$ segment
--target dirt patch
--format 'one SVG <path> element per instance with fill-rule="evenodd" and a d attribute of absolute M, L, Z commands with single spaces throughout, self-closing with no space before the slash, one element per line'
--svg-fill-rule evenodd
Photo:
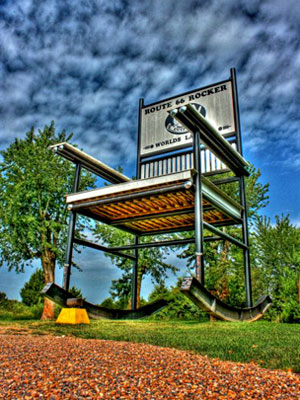
<path fill-rule="evenodd" d="M 0 335 L 28 335 L 33 333 L 32 330 L 27 327 L 14 324 L 15 325 L 6 325 L 4 326 L 0 325 Z"/>

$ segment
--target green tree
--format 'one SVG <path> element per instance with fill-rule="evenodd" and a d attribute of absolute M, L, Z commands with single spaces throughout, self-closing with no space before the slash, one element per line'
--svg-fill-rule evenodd
<path fill-rule="evenodd" d="M 5 304 L 3 303 L 7 302 L 8 299 L 6 293 L 4 292 L 0 292 L 0 304 Z"/>
<path fill-rule="evenodd" d="M 149 303 L 150 302 L 153 302 L 160 299 L 164 298 L 165 299 L 169 299 L 171 290 L 166 287 L 164 281 L 162 284 L 158 284 L 154 285 L 154 287 L 148 298 Z"/>
<path fill-rule="evenodd" d="M 9 269 L 14 269 L 18 272 L 23 272 L 26 267 L 32 264 L 33 260 L 40 259 L 44 277 L 45 283 L 54 282 L 56 263 L 63 265 L 64 252 L 67 232 L 68 212 L 64 200 L 64 195 L 72 190 L 74 175 L 74 165 L 58 157 L 48 150 L 48 145 L 70 140 L 72 135 L 68 135 L 64 132 L 55 135 L 54 121 L 50 126 L 46 126 L 36 134 L 33 128 L 27 133 L 24 139 L 20 140 L 16 139 L 7 149 L 1 152 L 3 160 L 0 165 L 0 266 L 6 263 Z M 42 319 L 54 318 L 54 304 L 49 300 L 45 298 Z M 81 180 L 81 189 L 93 187 L 95 180 L 90 174 L 84 173 Z"/>
<path fill-rule="evenodd" d="M 137 282 L 137 307 L 140 307 L 141 303 L 141 287 L 143 278 L 147 275 L 149 275 L 154 283 L 161 284 L 166 277 L 168 271 L 176 273 L 177 269 L 174 265 L 169 264 L 164 261 L 169 253 L 167 248 L 151 248 L 149 249 L 140 249 L 139 252 L 138 277 Z M 112 282 L 110 293 L 113 299 L 123 299 L 123 306 L 130 304 L 131 292 L 132 261 L 127 259 L 110 254 L 106 254 L 123 272 L 122 277 L 119 279 Z M 128 245 L 133 243 L 133 235 L 107 225 L 101 224 L 96 224 L 95 233 L 99 240 L 104 244 L 112 247 L 119 246 Z M 140 242 L 150 242 L 154 240 L 154 237 L 149 236 L 147 237 L 142 237 Z"/>
<path fill-rule="evenodd" d="M 83 295 L 81 289 L 77 288 L 76 286 L 72 286 L 69 290 L 69 292 L 74 298 L 85 299 L 86 299 Z"/>
<path fill-rule="evenodd" d="M 278 319 L 285 322 L 300 322 L 300 306 L 298 302 L 298 285 L 300 274 L 300 228 L 291 224 L 289 216 L 275 216 L 275 224 L 272 224 L 269 218 L 261 216 L 256 218 L 253 236 L 253 264 L 255 275 L 254 289 L 259 295 L 268 291 L 273 301 L 273 305 L 269 312 L 270 317 L 274 319 Z"/>
<path fill-rule="evenodd" d="M 113 299 L 110 297 L 107 298 L 101 302 L 100 306 L 112 309 L 116 309 L 117 308 L 115 303 Z"/>
<path fill-rule="evenodd" d="M 37 304 L 40 304 L 43 300 L 43 298 L 41 294 L 41 290 L 42 290 L 45 284 L 44 281 L 44 274 L 42 270 L 43 269 L 37 269 L 31 276 L 28 282 L 26 282 L 24 286 L 21 290 L 20 293 L 22 300 L 22 301 L 25 305 L 30 306 Z"/>
<path fill-rule="evenodd" d="M 31 276 L 28 282 L 26 282 L 24 286 L 21 290 L 20 293 L 22 301 L 25 305 L 30 306 L 42 303 L 44 299 L 43 294 L 42 296 L 41 291 L 45 285 L 43 269 L 37 269 Z M 76 287 L 77 286 L 73 286 L 69 289 L 69 293 L 74 297 L 79 298 L 83 298 L 81 290 Z"/>

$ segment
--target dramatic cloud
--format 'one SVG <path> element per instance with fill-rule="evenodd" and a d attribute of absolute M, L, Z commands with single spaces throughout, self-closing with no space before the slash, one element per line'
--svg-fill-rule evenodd
<path fill-rule="evenodd" d="M 74 140 L 87 151 L 113 165 L 124 164 L 128 170 L 134 165 L 136 142 L 138 98 L 142 96 L 149 102 L 216 81 L 227 78 L 231 66 L 237 66 L 245 147 L 248 152 L 264 154 L 268 163 L 275 157 L 282 162 L 282 167 L 289 167 L 288 154 L 294 168 L 299 168 L 299 104 L 297 72 L 300 64 L 298 33 L 299 9 L 296 1 L 187 1 L 183 2 L 165 1 L 138 2 L 130 1 L 50 1 L 42 3 L 23 1 L 5 2 L 0 7 L 1 90 L 0 95 L 1 132 L 2 146 L 6 146 L 16 136 L 21 137 L 32 125 L 40 127 L 54 119 L 58 128 L 75 132 Z"/>

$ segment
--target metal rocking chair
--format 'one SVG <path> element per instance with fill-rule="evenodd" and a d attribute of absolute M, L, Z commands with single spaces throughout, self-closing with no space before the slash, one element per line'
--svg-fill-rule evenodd
<path fill-rule="evenodd" d="M 133 261 L 132 285 L 132 310 L 110 310 L 85 302 L 84 306 L 91 316 L 109 318 L 139 318 L 156 311 L 167 304 L 164 299 L 137 310 L 137 274 L 139 249 L 160 246 L 174 246 L 195 242 L 195 276 L 184 279 L 181 290 L 198 306 L 217 318 L 233 321 L 252 321 L 260 318 L 272 302 L 268 296 L 261 298 L 253 307 L 251 283 L 249 245 L 244 177 L 249 175 L 247 168 L 248 164 L 242 155 L 241 140 L 235 70 L 231 69 L 231 79 L 201 89 L 145 106 L 141 98 L 140 103 L 137 168 L 137 180 L 132 180 L 67 143 L 60 143 L 50 147 L 53 151 L 76 164 L 76 173 L 73 192 L 65 197 L 70 213 L 70 220 L 63 288 L 53 284 L 45 288 L 44 293 L 50 298 L 64 305 L 68 297 L 73 245 L 75 243 L 124 257 Z M 227 240 L 242 249 L 244 257 L 246 300 L 247 308 L 238 308 L 226 305 L 205 289 L 204 262 L 204 241 Z M 131 245 L 111 248 L 83 239 L 74 238 L 76 214 L 81 214 L 131 233 L 135 236 L 135 243 Z M 218 98 L 228 97 L 229 103 L 222 112 L 228 115 L 228 108 L 232 107 L 230 123 L 224 125 L 218 130 L 204 115 L 203 106 L 196 100 L 210 95 L 212 100 L 206 100 L 208 109 L 211 101 L 214 107 L 218 108 Z M 78 192 L 80 173 L 82 167 L 109 181 L 112 185 L 84 192 Z M 139 237 L 147 235 L 157 235 L 190 230 L 195 232 L 194 238 L 177 240 L 167 240 L 148 243 L 139 243 Z M 236 201 L 227 195 L 219 186 L 230 182 L 239 182 L 240 202 Z M 225 233 L 220 226 L 237 225 L 241 227 L 242 240 Z M 207 177 L 232 171 L 232 175 L 211 181 Z M 204 236 L 204 229 L 211 234 Z M 164 135 L 161 140 L 161 131 L 165 131 Z M 127 252 L 134 249 L 134 254 Z M 220 114 L 217 108 L 216 115 Z"/>

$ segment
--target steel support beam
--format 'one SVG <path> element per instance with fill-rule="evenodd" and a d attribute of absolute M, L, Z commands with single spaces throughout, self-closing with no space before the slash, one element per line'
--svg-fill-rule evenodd
<path fill-rule="evenodd" d="M 251 273 L 249 243 L 248 220 L 247 211 L 247 207 L 245 187 L 245 180 L 243 175 L 239 177 L 240 199 L 242 207 L 243 205 L 242 218 L 242 230 L 243 240 L 245 247 L 243 251 L 244 263 L 245 289 L 246 287 L 246 303 L 247 307 L 252 307 L 252 294 Z M 231 73 L 232 85 L 233 91 L 234 109 L 236 120 L 237 146 L 238 152 L 242 155 L 241 131 L 240 124 L 239 110 L 238 97 L 236 77 L 236 71 L 233 67 L 230 71 Z"/>
<path fill-rule="evenodd" d="M 132 282 L 131 305 L 131 309 L 136 311 L 137 307 L 137 292 L 138 274 L 139 252 L 137 247 L 139 243 L 139 236 L 135 234 L 135 246 L 134 253 L 135 259 L 133 263 L 132 272 Z M 139 102 L 139 106 L 138 127 L 138 131 L 137 152 L 136 175 L 137 179 L 141 179 L 141 159 L 140 153 L 141 142 L 140 144 L 141 136 L 141 130 L 142 112 L 144 104 L 144 99 L 140 97 Z"/>
<path fill-rule="evenodd" d="M 139 259 L 138 255 L 138 251 L 139 251 L 137 247 L 139 243 L 139 237 L 137 236 L 135 236 L 135 247 L 134 252 L 135 260 L 133 261 L 132 280 L 132 301 L 131 308 L 132 310 L 136 310 L 137 308 L 137 298 L 138 270 L 138 259 Z"/>
<path fill-rule="evenodd" d="M 229 177 L 227 178 L 226 178 L 214 180 L 211 182 L 215 185 L 219 185 L 231 183 L 240 181 L 239 180 L 239 177 Z"/>
<path fill-rule="evenodd" d="M 115 250 L 121 251 L 126 250 L 139 249 L 146 248 L 163 247 L 170 246 L 183 245 L 191 243 L 194 243 L 195 238 L 191 238 L 187 239 L 183 239 L 163 241 L 151 242 L 147 243 L 143 243 L 132 245 L 116 247 L 112 248 Z"/>
<path fill-rule="evenodd" d="M 249 243 L 248 222 L 246 205 L 245 182 L 244 177 L 241 177 L 239 183 L 240 187 L 240 191 L 241 203 L 244 207 L 244 209 L 242 212 L 242 218 L 243 222 L 242 225 L 242 229 L 243 241 L 247 247 L 243 250 L 244 266 L 245 283 L 246 291 L 246 303 L 247 307 L 252 307 L 252 294 L 251 271 L 250 258 Z"/>
<path fill-rule="evenodd" d="M 121 257 L 123 257 L 131 260 L 135 260 L 135 256 L 127 254 L 125 254 L 114 248 L 110 248 L 84 239 L 74 238 L 73 241 L 75 243 L 84 246 L 88 247 L 108 253 Z"/>
<path fill-rule="evenodd" d="M 200 138 L 200 134 L 197 130 L 194 134 L 194 166 L 196 170 L 196 173 L 194 177 L 195 189 L 195 248 L 196 270 L 196 276 L 199 282 L 204 286 L 204 275 L 203 242 L 203 211 L 202 198 L 201 165 L 201 161 Z"/>
<path fill-rule="evenodd" d="M 65 262 L 64 266 L 63 283 L 63 287 L 67 292 L 69 289 L 70 281 L 71 269 L 73 250 L 73 245 L 75 228 L 76 220 L 76 211 L 71 211 L 69 215 L 69 226 L 68 233 L 67 246 Z M 76 165 L 74 182 L 73 185 L 73 192 L 77 192 L 79 187 L 80 182 L 81 164 L 77 163 Z"/>
<path fill-rule="evenodd" d="M 147 248 L 161 247 L 178 246 L 194 243 L 195 241 L 194 237 L 186 239 L 184 239 L 173 240 L 154 242 L 142 243 L 131 245 L 109 248 L 110 251 L 119 251 L 131 250 Z M 202 238 L 205 241 L 211 241 L 224 240 L 226 239 L 216 236 L 207 236 Z M 73 240 L 77 242 L 80 244 L 77 238 Z M 106 250 L 105 250 L 105 251 L 110 252 Z"/>
<path fill-rule="evenodd" d="M 203 224 L 204 228 L 208 230 L 214 234 L 218 236 L 224 240 L 226 240 L 245 250 L 246 248 L 247 250 L 247 246 L 242 242 L 217 228 L 205 222 L 203 222 Z"/>

